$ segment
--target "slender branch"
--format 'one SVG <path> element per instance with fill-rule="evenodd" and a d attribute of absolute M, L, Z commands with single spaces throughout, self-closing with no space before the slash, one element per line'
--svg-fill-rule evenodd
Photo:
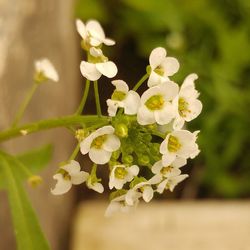
<path fill-rule="evenodd" d="M 13 128 L 0 132 L 0 142 L 2 142 L 8 140 L 12 138 L 21 136 L 33 133 L 44 130 L 46 130 L 59 127 L 65 127 L 75 125 L 81 125 L 90 126 L 94 124 L 98 124 L 103 125 L 110 123 L 108 117 L 103 116 L 99 117 L 95 115 L 81 116 L 76 116 L 72 115 L 74 116 L 69 116 L 61 117 L 53 119 L 39 121 L 34 123 L 27 124 L 19 127 Z"/>
<path fill-rule="evenodd" d="M 102 116 L 100 101 L 99 94 L 98 86 L 98 82 L 96 81 L 94 81 L 94 88 L 95 98 L 96 106 L 97 114 L 99 117 Z"/>
<path fill-rule="evenodd" d="M 25 111 L 33 96 L 38 86 L 38 84 L 34 82 L 32 86 L 28 92 L 27 95 L 24 100 L 19 109 L 14 119 L 12 126 L 12 128 L 16 127 L 20 121 Z"/>
<path fill-rule="evenodd" d="M 134 91 L 138 91 L 137 90 L 148 77 L 148 76 L 147 72 L 136 84 L 133 89 Z"/>
<path fill-rule="evenodd" d="M 80 143 L 78 143 L 74 150 L 69 158 L 69 162 L 71 160 L 74 160 L 76 157 L 80 149 Z"/>
<path fill-rule="evenodd" d="M 85 85 L 85 87 L 82 99 L 81 100 L 80 104 L 76 112 L 75 113 L 76 115 L 80 115 L 83 111 L 85 106 L 89 91 L 90 83 L 90 82 L 87 78 Z"/>

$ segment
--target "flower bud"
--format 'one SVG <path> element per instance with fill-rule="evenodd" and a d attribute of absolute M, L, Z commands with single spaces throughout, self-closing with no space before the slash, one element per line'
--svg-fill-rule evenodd
<path fill-rule="evenodd" d="M 139 155 L 138 158 L 138 163 L 141 165 L 148 165 L 146 164 L 150 163 L 150 159 L 148 155 Z"/>
<path fill-rule="evenodd" d="M 124 138 L 128 136 L 128 129 L 126 125 L 122 123 L 118 124 L 115 128 L 115 131 L 116 135 L 122 138 Z"/>
<path fill-rule="evenodd" d="M 133 161 L 133 156 L 131 155 L 126 155 L 122 157 L 122 159 L 123 163 L 127 164 L 131 164 Z"/>

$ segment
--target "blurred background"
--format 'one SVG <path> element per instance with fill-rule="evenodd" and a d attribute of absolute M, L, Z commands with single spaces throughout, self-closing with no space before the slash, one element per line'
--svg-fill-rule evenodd
<path fill-rule="evenodd" d="M 191 176 L 177 187 L 174 193 L 167 192 L 152 205 L 142 206 L 135 214 L 107 220 L 102 217 L 105 207 L 100 199 L 107 200 L 108 194 L 100 196 L 86 189 L 79 188 L 69 194 L 67 199 L 56 198 L 57 204 L 51 205 L 51 210 L 61 208 L 65 203 L 70 204 L 63 215 L 57 215 L 56 221 L 64 230 L 59 231 L 55 240 L 55 233 L 49 231 L 45 222 L 44 227 L 55 249 L 93 250 L 114 249 L 166 249 L 170 246 L 173 250 L 190 249 L 236 249 L 249 250 L 250 206 L 248 202 L 250 195 L 250 38 L 250 1 L 246 0 L 119 0 L 111 0 L 41 1 L 37 4 L 27 0 L 14 6 L 10 1 L 0 0 L 0 88 L 4 120 L 13 114 L 17 105 L 13 98 L 19 102 L 28 85 L 27 76 L 32 70 L 32 60 L 37 56 L 49 56 L 58 68 L 62 81 L 59 88 L 54 86 L 48 90 L 43 89 L 40 98 L 49 97 L 42 106 L 38 99 L 33 109 L 28 112 L 26 119 L 31 120 L 62 114 L 72 114 L 80 99 L 84 81 L 79 72 L 79 64 L 83 56 L 80 46 L 80 36 L 75 32 L 74 21 L 76 17 L 83 20 L 96 19 L 103 25 L 106 35 L 116 40 L 117 45 L 104 51 L 118 66 L 119 72 L 116 78 L 124 79 L 132 87 L 145 72 L 151 50 L 158 46 L 166 47 L 169 55 L 179 58 L 181 66 L 180 71 L 172 78 L 181 84 L 186 75 L 194 72 L 199 75 L 197 85 L 204 108 L 202 114 L 188 126 L 192 130 L 201 130 L 198 142 L 202 151 L 196 159 L 189 162 L 184 171 Z M 105 100 L 109 97 L 113 90 L 108 79 L 102 78 L 100 86 L 103 110 L 106 110 Z M 93 105 L 94 100 L 92 95 L 85 108 L 88 113 L 95 112 Z M 54 163 L 64 160 L 66 156 L 55 150 Z M 16 87 L 16 82 L 9 83 L 13 78 L 18 79 L 20 85 L 18 93 L 13 91 Z M 21 66 L 19 75 L 13 76 L 14 69 L 18 68 L 23 59 L 26 63 Z M 54 107 L 58 101 L 66 105 L 54 108 L 54 112 L 43 106 Z M 43 174 L 49 179 L 56 166 Z M 107 181 L 107 173 L 103 168 L 99 174 Z M 51 181 L 45 184 L 43 194 L 52 186 Z M 74 146 L 73 140 L 67 146 L 68 153 Z M 47 211 L 38 214 L 51 218 Z M 144 245 L 142 234 L 149 235 Z M 87 165 L 86 157 L 78 159 Z M 69 221 L 60 223 L 66 215 Z M 62 139 L 60 147 L 66 146 Z M 183 239 L 183 243 L 178 245 L 179 239 Z M 227 239 L 232 239 L 235 243 L 229 243 Z M 37 200 L 34 205 L 39 210 Z M 14 20 L 19 25 L 13 26 Z M 20 13 L 23 18 L 20 24 Z M 45 113 L 37 113 L 37 109 Z M 14 145 L 6 145 L 12 149 Z M 31 196 L 36 194 L 33 190 Z M 71 227 L 71 232 L 66 231 Z M 26 145 L 24 141 L 19 142 Z"/>

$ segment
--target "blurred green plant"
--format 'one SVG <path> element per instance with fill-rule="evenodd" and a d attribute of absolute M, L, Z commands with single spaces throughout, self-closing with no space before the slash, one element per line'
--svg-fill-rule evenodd
<path fill-rule="evenodd" d="M 202 192 L 202 196 L 217 197 L 245 197 L 250 195 L 250 168 L 249 164 L 250 160 L 250 118 L 249 114 L 250 96 L 250 2 L 246 0 L 195 0 L 191 1 L 185 0 L 146 0 L 142 1 L 138 0 L 105 1 L 99 0 L 78 0 L 76 4 L 76 16 L 86 20 L 90 18 L 95 18 L 104 23 L 111 29 L 108 35 L 124 43 L 116 47 L 116 53 L 125 56 L 119 58 L 126 58 L 134 56 L 134 52 L 124 49 L 126 43 L 132 44 L 138 55 L 145 60 L 150 51 L 157 46 L 166 47 L 170 55 L 180 58 L 180 62 L 186 65 L 185 69 L 181 69 L 179 76 L 176 81 L 181 82 L 186 74 L 195 71 L 200 77 L 198 85 L 201 93 L 201 99 L 204 104 L 203 113 L 193 126 L 201 128 L 200 142 L 202 153 L 196 164 L 202 167 L 202 178 L 193 182 L 200 182 L 198 186 Z"/>

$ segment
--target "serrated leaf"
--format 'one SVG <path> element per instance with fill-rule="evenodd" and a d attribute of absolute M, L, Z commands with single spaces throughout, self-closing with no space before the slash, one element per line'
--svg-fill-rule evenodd
<path fill-rule="evenodd" d="M 17 244 L 17 250 L 49 250 L 50 248 L 43 234 L 38 221 L 36 217 L 35 213 L 30 203 L 19 178 L 15 171 L 19 167 L 15 165 L 12 165 L 14 161 L 12 161 L 10 165 L 9 159 L 5 155 L 0 152 L 0 167 L 6 181 L 6 184 L 10 206 L 13 223 Z"/>

